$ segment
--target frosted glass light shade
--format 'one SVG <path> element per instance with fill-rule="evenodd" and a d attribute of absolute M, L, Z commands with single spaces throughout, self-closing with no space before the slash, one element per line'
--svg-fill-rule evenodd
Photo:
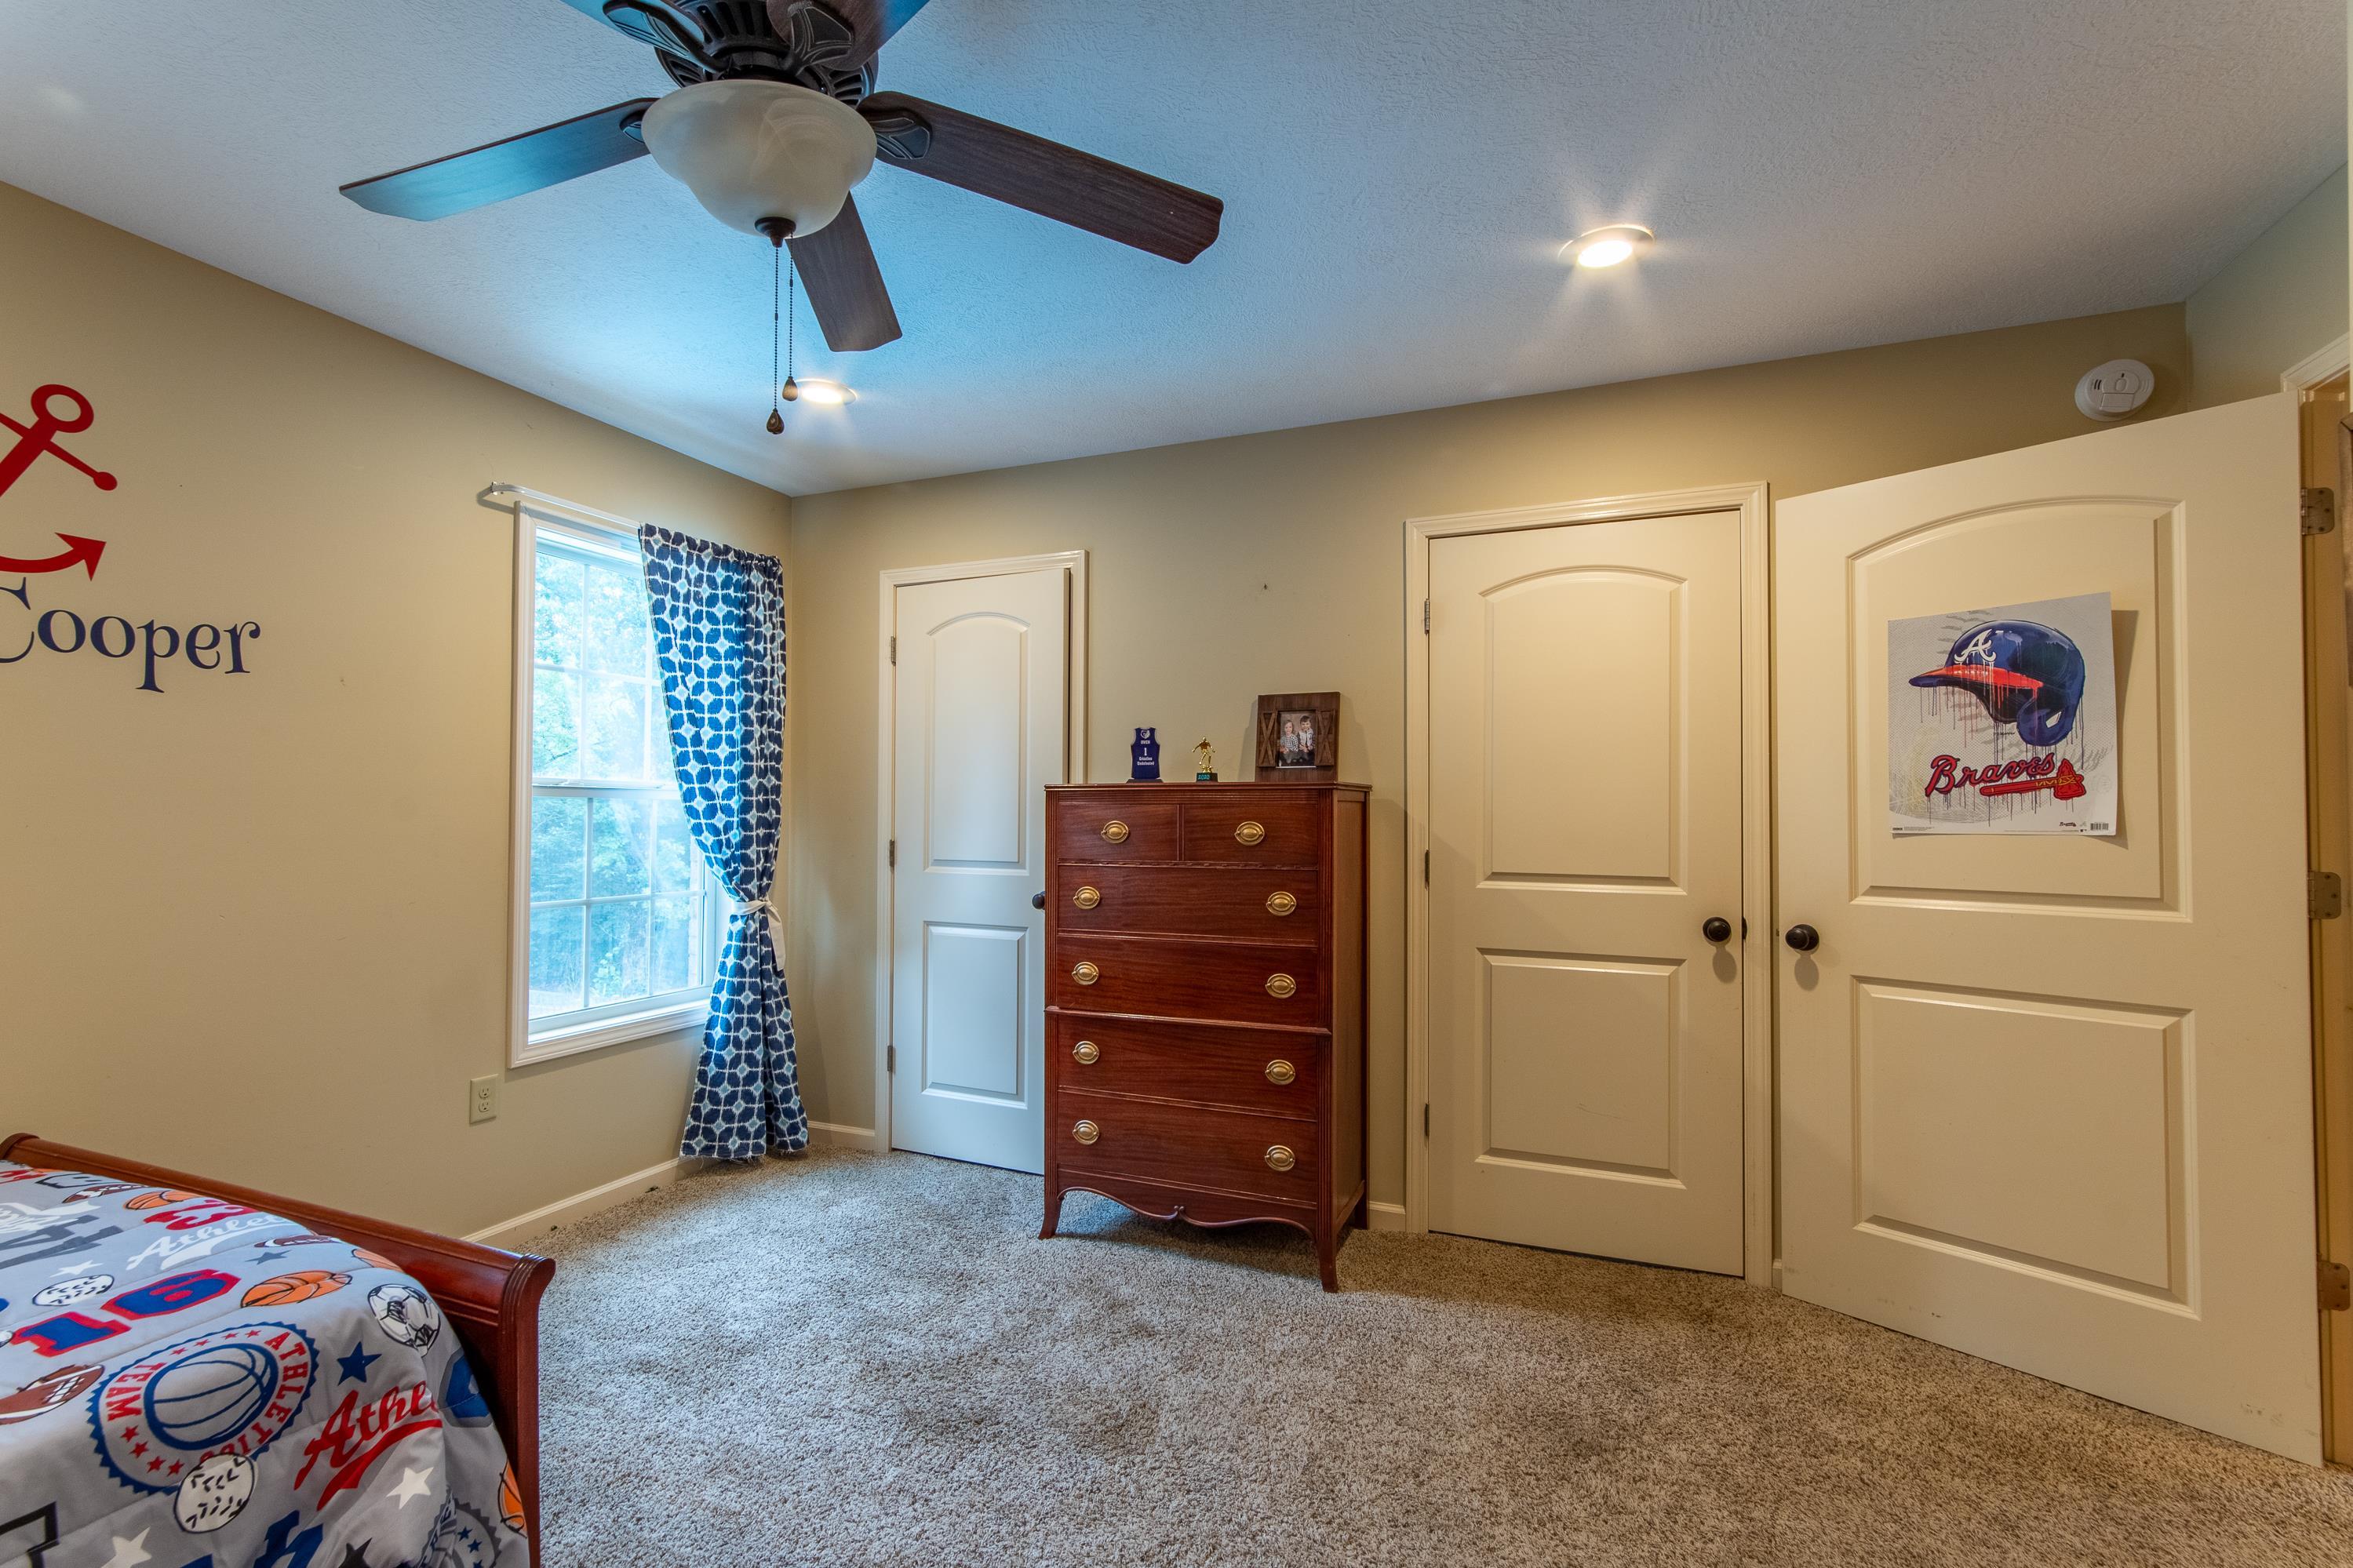
<path fill-rule="evenodd" d="M 658 100 L 645 113 L 641 130 L 647 149 L 659 166 L 688 186 L 707 211 L 731 227 L 754 234 L 762 218 L 787 218 L 796 237 L 821 230 L 838 215 L 849 191 L 870 174 L 876 153 L 875 133 L 855 110 L 825 94 L 784 83 L 745 79 L 706 82 L 681 89 Z"/>

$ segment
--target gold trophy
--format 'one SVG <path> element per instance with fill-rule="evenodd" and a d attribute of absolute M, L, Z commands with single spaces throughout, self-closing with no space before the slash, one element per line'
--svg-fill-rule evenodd
<path fill-rule="evenodd" d="M 1218 775 L 1214 770 L 1214 750 L 1209 741 L 1206 737 L 1196 743 L 1197 762 L 1196 782 L 1218 782 Z"/>

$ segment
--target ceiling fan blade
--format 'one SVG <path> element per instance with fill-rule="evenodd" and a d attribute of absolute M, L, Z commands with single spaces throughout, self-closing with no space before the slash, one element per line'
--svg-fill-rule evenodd
<path fill-rule="evenodd" d="M 653 100 L 640 98 L 452 155 L 342 186 L 342 193 L 359 205 L 378 213 L 420 220 L 437 219 L 568 181 L 641 156 L 646 148 L 632 130 Z"/>
<path fill-rule="evenodd" d="M 893 35 L 923 8 L 928 0 L 766 0 L 773 27 L 780 37 L 792 37 L 788 29 L 790 15 L 806 5 L 816 4 L 847 27 L 850 41 L 845 53 L 825 62 L 837 68 L 850 69 L 867 63 Z M 570 0 L 575 5 L 597 3 L 601 0 Z"/>
<path fill-rule="evenodd" d="M 840 212 L 826 227 L 808 237 L 788 239 L 793 258 L 828 345 L 836 352 L 859 352 L 876 348 L 902 337 L 902 330 L 853 199 L 846 197 Z"/>
<path fill-rule="evenodd" d="M 1223 206 L 1220 199 L 1009 127 L 902 94 L 881 93 L 869 96 L 858 108 L 876 131 L 883 161 L 1173 260 L 1188 263 L 1218 238 Z"/>

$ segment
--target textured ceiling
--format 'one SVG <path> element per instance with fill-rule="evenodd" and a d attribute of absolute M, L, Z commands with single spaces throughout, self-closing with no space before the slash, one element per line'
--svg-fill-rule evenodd
<path fill-rule="evenodd" d="M 650 53 L 554 0 L 213 0 L 203 5 L 9 0 L 0 5 L 0 179 L 697 457 L 796 493 L 1430 406 L 2180 300 L 2345 159 L 2345 8 L 2336 0 L 934 0 L 881 56 L 881 83 L 1065 141 L 1224 197 L 1223 239 L 1183 268 L 884 166 L 858 193 L 907 336 L 871 354 L 831 357 L 804 314 L 802 372 L 849 380 L 862 399 L 848 410 L 794 409 L 784 438 L 766 435 L 767 247 L 717 225 L 648 160 L 435 225 L 375 216 L 343 200 L 337 184 L 669 87 Z M 1563 237 L 1615 220 L 1651 224 L 1661 240 L 1641 268 L 1579 275 L 1553 258 Z"/>

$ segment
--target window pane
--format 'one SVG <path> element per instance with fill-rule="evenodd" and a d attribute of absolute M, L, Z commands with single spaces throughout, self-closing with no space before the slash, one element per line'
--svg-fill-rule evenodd
<path fill-rule="evenodd" d="M 531 917 L 529 1014 L 533 1017 L 576 1010 L 583 1006 L 583 909 L 575 905 L 534 910 Z"/>
<path fill-rule="evenodd" d="M 535 776 L 569 777 L 578 774 L 578 742 L 575 715 L 577 678 L 559 671 L 541 670 L 534 671 L 533 731 L 533 765 Z"/>
<path fill-rule="evenodd" d="M 641 676 L 649 673 L 651 647 L 649 607 L 641 574 L 601 566 L 590 567 L 587 581 L 587 656 L 592 669 Z"/>
<path fill-rule="evenodd" d="M 581 661 L 585 586 L 583 563 L 577 560 L 543 551 L 536 555 L 534 658 L 541 664 L 576 667 Z"/>
<path fill-rule="evenodd" d="M 591 905 L 588 933 L 590 1005 L 600 1005 L 649 995 L 649 904 L 644 900 Z"/>
<path fill-rule="evenodd" d="M 650 891 L 649 865 L 651 851 L 652 802 L 640 798 L 597 798 L 593 802 L 588 893 L 596 898 L 641 895 Z"/>
<path fill-rule="evenodd" d="M 554 796 L 534 798 L 532 805 L 532 834 L 529 888 L 533 900 L 558 899 L 576 900 L 583 896 L 586 801 L 577 797 Z"/>
<path fill-rule="evenodd" d="M 648 685 L 641 681 L 591 676 L 587 685 L 586 746 L 583 776 L 598 779 L 633 780 L 649 779 L 646 728 Z"/>
<path fill-rule="evenodd" d="M 699 858 L 681 804 L 675 791 L 661 798 L 655 807 L 655 835 L 652 886 L 657 892 L 685 892 L 693 889 L 695 866 Z"/>
<path fill-rule="evenodd" d="M 686 989 L 699 984 L 696 918 L 700 899 L 673 897 L 656 899 L 653 907 L 653 992 L 661 993 Z"/>

